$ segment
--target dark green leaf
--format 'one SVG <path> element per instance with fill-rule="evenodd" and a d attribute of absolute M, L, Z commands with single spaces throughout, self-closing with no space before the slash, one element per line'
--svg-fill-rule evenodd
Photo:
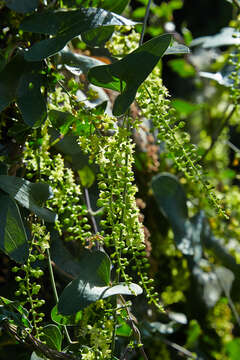
<path fill-rule="evenodd" d="M 29 247 L 27 237 L 21 217 L 18 207 L 16 203 L 9 195 L 5 194 L 0 191 L 0 246 L 1 250 L 5 253 L 16 262 L 23 263 L 27 260 L 29 253 Z"/>
<path fill-rule="evenodd" d="M 107 26 L 109 27 L 104 27 L 90 30 L 86 32 L 82 33 L 81 37 L 84 42 L 88 45 L 92 47 L 103 47 L 106 42 L 110 39 L 114 31 L 114 26 Z"/>
<path fill-rule="evenodd" d="M 107 10 L 113 12 L 117 14 L 121 14 L 126 7 L 129 2 L 129 0 L 113 0 L 115 1 L 109 0 L 104 0 L 102 4 L 102 7 Z"/>
<path fill-rule="evenodd" d="M 71 315 L 63 315 L 58 312 L 58 310 L 57 305 L 52 309 L 51 313 L 51 317 L 53 321 L 59 325 L 64 326 L 77 326 L 82 317 L 82 312 L 80 311 L 75 314 Z"/>
<path fill-rule="evenodd" d="M 50 247 L 50 251 L 51 257 L 54 262 L 60 269 L 74 277 L 78 276 L 81 272 L 82 268 L 77 259 L 74 258 L 63 244 L 60 237 L 59 233 L 50 225 L 48 223 L 48 228 L 50 231 L 51 240 Z"/>
<path fill-rule="evenodd" d="M 4 68 L 0 73 L 0 111 L 4 110 L 12 101 L 16 100 L 23 117 L 25 123 L 30 126 L 35 127 L 39 127 L 46 117 L 46 104 L 43 96 L 41 93 L 40 88 L 43 83 L 43 77 L 40 73 L 43 64 L 38 62 L 30 64 L 24 60 L 25 51 L 19 50 L 16 55 Z"/>
<path fill-rule="evenodd" d="M 104 286 L 109 284 L 110 278 L 110 260 L 108 256 L 104 253 L 100 251 L 92 252 L 85 252 L 81 260 L 79 261 L 80 271 L 80 276 L 76 279 L 71 282 L 64 290 L 60 297 L 58 306 L 58 310 L 61 314 L 66 315 L 70 315 L 75 313 L 83 309 L 89 305 L 96 300 L 96 296 L 94 292 L 94 287 L 102 289 Z"/>
<path fill-rule="evenodd" d="M 67 112 L 64 112 L 56 110 L 50 110 L 49 114 L 49 118 L 54 128 L 56 129 L 63 135 L 67 134 L 68 131 L 71 126 L 75 121 L 76 123 L 76 118 L 71 114 Z"/>
<path fill-rule="evenodd" d="M 12 301 L 6 298 L 2 297 L 0 297 L 0 322 L 4 320 L 8 320 L 10 323 L 14 323 L 17 326 L 28 328 L 32 328 L 31 324 L 28 319 L 29 315 L 28 311 L 26 309 L 22 307 L 18 301 Z"/>
<path fill-rule="evenodd" d="M 46 117 L 46 103 L 41 93 L 41 87 L 44 84 L 43 79 L 40 75 L 36 75 L 28 73 L 29 74 L 23 74 L 20 79 L 18 85 L 16 92 L 18 106 L 22 114 L 24 120 L 26 124 L 32 127 L 37 127 L 41 125 L 44 121 Z"/>
<path fill-rule="evenodd" d="M 173 229 L 177 245 L 182 252 L 186 254 L 190 252 L 192 256 L 193 254 L 190 241 L 191 235 L 191 227 L 190 223 L 188 219 L 188 212 L 186 204 L 186 196 L 184 191 L 181 185 L 176 177 L 170 174 L 164 173 L 153 177 L 152 182 L 152 186 L 154 195 L 159 208 L 168 219 Z"/>
<path fill-rule="evenodd" d="M 99 251 L 85 253 L 85 255 L 79 263 L 82 269 L 79 277 L 71 282 L 63 291 L 59 299 L 58 308 L 59 313 L 66 315 L 70 315 L 76 313 L 80 310 L 82 310 L 94 302 L 101 299 L 107 298 L 107 297 L 119 294 L 132 295 L 139 295 L 142 291 L 141 287 L 135 284 L 131 284 L 127 285 L 123 284 L 119 284 L 114 286 L 108 286 L 110 281 L 110 261 L 108 256 L 104 253 Z"/>
<path fill-rule="evenodd" d="M 58 53 L 57 60 L 58 64 L 64 64 L 66 68 L 70 71 L 72 71 L 72 69 L 80 75 L 82 73 L 87 73 L 89 69 L 95 66 L 101 65 L 105 64 L 100 61 L 92 57 L 78 54 L 74 53 L 69 50 L 65 48 Z"/>
<path fill-rule="evenodd" d="M 52 193 L 51 189 L 49 185 L 40 183 L 34 184 L 24 179 L 12 176 L 0 175 L 0 189 L 7 193 L 17 201 L 24 207 L 28 209 L 37 215 L 41 218 L 48 222 L 55 222 L 56 214 L 49 210 L 41 207 L 38 205 L 52 197 Z"/>
<path fill-rule="evenodd" d="M 42 331 L 43 333 L 41 337 L 44 342 L 50 347 L 58 351 L 61 351 L 62 341 L 62 335 L 60 330 L 57 325 L 51 324 L 49 324 L 44 327 Z"/>
<path fill-rule="evenodd" d="M 126 112 L 126 111 L 134 100 L 138 88 L 151 72 L 165 52 L 169 45 L 171 40 L 171 35 L 165 34 L 150 40 L 122 59 L 112 64 L 95 67 L 89 70 L 88 77 L 89 81 L 94 85 L 107 88 L 121 92 L 115 101 L 113 109 L 113 115 L 118 116 Z"/>
<path fill-rule="evenodd" d="M 39 0 L 5 0 L 6 6 L 12 10 L 17 11 L 15 12 L 25 13 L 34 11 L 38 6 L 39 4 Z"/>
<path fill-rule="evenodd" d="M 21 25 L 21 30 L 26 31 L 35 32 L 50 35 L 55 35 L 55 37 L 49 38 L 34 44 L 26 54 L 25 57 L 28 61 L 37 61 L 53 55 L 60 51 L 67 43 L 69 41 L 75 37 L 82 34 L 87 31 L 94 29 L 101 28 L 102 26 L 107 27 L 126 25 L 134 25 L 137 23 L 102 9 L 92 8 L 81 8 L 80 10 L 64 11 L 48 11 L 33 15 L 25 19 Z"/>

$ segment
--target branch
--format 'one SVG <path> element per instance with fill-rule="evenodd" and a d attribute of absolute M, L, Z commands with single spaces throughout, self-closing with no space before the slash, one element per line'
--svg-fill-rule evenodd
<path fill-rule="evenodd" d="M 27 334 L 27 336 L 24 336 L 24 339 L 19 336 L 19 329 L 15 326 L 7 321 L 4 321 L 3 325 L 7 332 L 12 336 L 19 342 L 28 346 L 34 350 L 39 352 L 46 357 L 51 360 L 77 360 L 77 357 L 64 353 L 60 352 L 49 347 L 31 334 Z"/>

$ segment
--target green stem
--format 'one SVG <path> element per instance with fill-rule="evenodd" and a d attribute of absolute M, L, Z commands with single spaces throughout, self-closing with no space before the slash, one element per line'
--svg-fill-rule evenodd
<path fill-rule="evenodd" d="M 50 252 L 48 248 L 47 250 L 47 255 L 48 265 L 50 277 L 51 285 L 53 290 L 54 296 L 56 303 L 58 303 L 58 299 L 59 300 L 54 277 L 53 270 L 52 266 Z M 72 342 L 66 326 L 63 327 L 66 337 L 66 338 L 69 344 L 70 344 L 74 343 Z"/>
<path fill-rule="evenodd" d="M 140 38 L 139 45 L 140 47 L 143 43 L 143 40 L 144 36 L 147 23 L 147 22 L 149 15 L 150 8 L 151 2 L 151 0 L 149 0 L 147 6 L 144 18 L 143 25 Z"/>

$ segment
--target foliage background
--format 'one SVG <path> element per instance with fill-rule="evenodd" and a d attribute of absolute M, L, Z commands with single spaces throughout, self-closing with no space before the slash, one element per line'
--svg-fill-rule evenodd
<path fill-rule="evenodd" d="M 239 147 L 238 102 L 238 67 L 234 75 L 232 68 L 225 71 L 236 78 L 233 87 L 209 79 L 209 73 L 221 72 L 231 58 L 238 57 L 239 46 L 222 44 L 207 48 L 194 46 L 190 55 L 167 56 L 162 59 L 161 70 L 163 82 L 169 91 L 171 104 L 177 124 L 184 121 L 183 130 L 190 134 L 191 142 L 197 145 L 199 158 L 209 181 L 214 187 L 214 194 L 219 197 L 229 219 L 219 216 L 194 181 L 188 181 L 183 171 L 175 168 L 172 153 L 162 142 L 156 144 L 156 134 L 144 128 L 132 136 L 136 145 L 134 160 L 135 181 L 138 188 L 137 201 L 145 228 L 145 240 L 149 264 L 149 276 L 155 279 L 155 288 L 164 306 L 165 313 L 160 313 L 148 304 L 143 294 L 135 298 L 131 310 L 137 319 L 145 350 L 149 359 L 177 359 L 181 357 L 203 359 L 237 359 L 240 340 L 239 329 L 239 221 Z M 190 47 L 192 39 L 216 34 L 229 25 L 238 29 L 238 8 L 229 1 L 210 1 L 171 0 L 153 2 L 146 30 L 145 41 L 175 27 L 177 39 Z M 1 113 L 1 160 L 8 165 L 8 174 L 35 180 L 37 171 L 30 153 L 36 150 L 44 137 L 44 126 L 41 135 L 34 129 L 34 135 L 24 128 L 22 118 L 13 103 Z M 10 10 L 2 0 L 0 4 L 1 44 L 1 65 L 3 69 L 6 60 L 17 47 L 40 40 L 44 35 L 19 31 L 19 26 L 25 16 Z M 96 203 L 96 184 L 92 184 L 98 170 L 83 159 L 79 183 L 75 184 L 67 174 L 61 186 L 71 187 L 72 193 L 77 194 L 79 184 L 89 189 L 92 204 Z M 14 300 L 17 287 L 14 274 L 10 270 L 16 263 L 1 252 L 1 296 Z M 29 359 L 32 351 L 17 342 L 1 327 L 0 355 L 3 360 L 12 355 L 17 359 Z M 50 282 L 46 264 L 40 266 L 45 274 L 39 279 L 42 287 L 38 297 L 46 300 L 41 309 L 46 315 L 45 323 L 51 319 L 50 313 L 55 304 L 50 288 Z M 77 78 L 71 83 L 70 75 L 63 70 L 63 76 L 48 64 L 49 87 L 54 95 L 59 82 L 67 80 L 68 90 L 73 96 Z M 143 20 L 147 0 L 130 2 L 123 15 L 136 21 Z M 106 52 L 89 47 L 74 39 L 71 46 L 82 53 L 100 58 L 106 57 Z M 65 149 L 56 146 L 49 154 L 57 162 L 57 153 L 64 154 L 66 168 L 74 168 L 73 157 Z M 186 235 L 187 231 L 194 254 L 200 249 L 200 256 L 193 258 L 177 247 Z M 170 177 L 155 178 L 166 182 L 166 194 L 150 183 L 155 175 L 169 173 Z M 52 97 L 52 103 L 56 106 L 63 105 L 65 112 L 73 105 L 63 90 L 62 99 Z M 67 280 L 56 270 L 56 281 L 59 292 L 66 286 Z M 67 233 L 69 250 L 76 254 L 79 245 Z M 136 349 L 128 354 L 128 358 L 141 359 L 141 355 Z M 117 345 L 120 354 L 124 346 L 124 338 L 119 337 Z M 59 1 L 60 6 L 74 7 L 76 2 Z M 42 176 L 45 180 L 49 177 L 47 164 Z M 53 173 L 49 179 L 52 187 L 56 187 Z M 16 125 L 16 119 L 20 120 L 20 129 Z M 93 313 L 93 324 L 98 315 Z M 71 215 L 64 213 L 61 217 L 66 218 Z M 197 215 L 202 210 L 206 215 Z M 26 141 L 29 148 L 24 148 Z M 63 183 L 68 178 L 68 185 Z M 58 175 L 55 162 L 56 172 L 55 179 Z M 172 192 L 173 197 L 166 196 Z"/>

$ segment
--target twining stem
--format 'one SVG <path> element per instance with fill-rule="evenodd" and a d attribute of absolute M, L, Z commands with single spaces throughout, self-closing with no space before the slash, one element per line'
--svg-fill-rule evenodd
<path fill-rule="evenodd" d="M 49 249 L 46 250 L 47 254 L 48 265 L 49 271 L 51 284 L 53 291 L 56 304 L 57 302 L 58 304 L 58 300 L 59 300 L 54 277 L 52 266 L 50 253 Z M 72 342 L 66 326 L 63 326 L 64 331 L 68 342 L 70 344 L 74 343 Z"/>
<path fill-rule="evenodd" d="M 84 190 L 85 197 L 88 213 L 89 213 L 93 228 L 95 234 L 99 233 L 98 232 L 98 230 L 96 220 L 93 214 L 92 207 L 91 209 L 91 204 L 89 194 L 88 188 L 85 187 Z M 98 241 L 95 242 L 96 248 L 98 250 L 100 250 L 100 245 Z"/>
<path fill-rule="evenodd" d="M 140 38 L 139 42 L 139 46 L 141 46 L 143 44 L 143 40 L 144 36 L 147 23 L 147 22 L 149 15 L 150 8 L 151 2 L 151 0 L 149 0 L 147 6 L 144 18 L 143 25 Z"/>

